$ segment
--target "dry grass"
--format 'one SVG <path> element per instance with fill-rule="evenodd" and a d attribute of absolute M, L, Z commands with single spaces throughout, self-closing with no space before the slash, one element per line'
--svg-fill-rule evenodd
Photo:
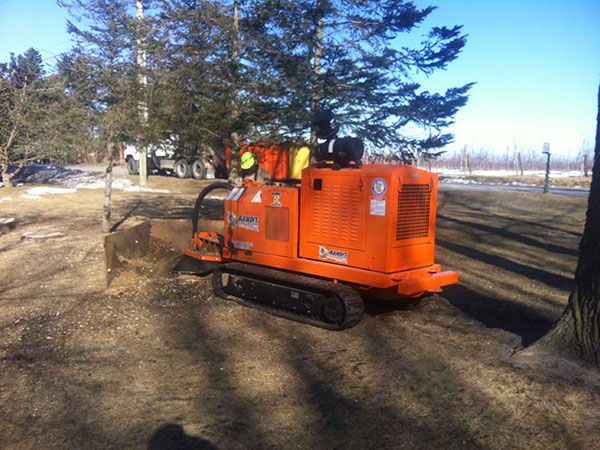
<path fill-rule="evenodd" d="M 160 189 L 172 191 L 174 190 L 178 193 L 191 194 L 197 195 L 203 187 L 217 181 L 225 181 L 223 180 L 196 180 L 192 178 L 182 179 L 175 178 L 174 176 L 166 176 L 150 175 L 147 179 L 147 187 L 153 189 Z M 125 175 L 116 175 L 121 178 L 126 178 L 132 181 L 136 186 L 139 182 L 139 176 Z"/>
<path fill-rule="evenodd" d="M 546 360 L 542 366 L 515 360 L 512 353 L 541 336 L 561 313 L 569 292 L 586 205 L 585 199 L 524 194 L 444 192 L 439 196 L 437 262 L 460 273 L 461 283 L 408 309 L 394 304 L 369 304 L 364 320 L 354 329 L 335 333 L 280 319 L 213 297 L 209 279 L 171 275 L 167 269 L 178 257 L 170 248 L 153 241 L 150 253 L 142 260 L 130 261 L 109 289 L 103 289 L 102 253 L 99 226 L 102 192 L 81 190 L 75 194 L 18 200 L 22 187 L 10 192 L 16 200 L 0 203 L 2 214 L 18 217 L 20 227 L 0 237 L 0 391 L 0 448 L 215 448 L 228 449 L 331 448 L 348 449 L 381 448 L 600 449 L 600 373 L 591 369 L 567 364 L 560 360 Z M 115 192 L 113 218 L 122 229 L 147 217 L 189 217 L 197 188 L 184 180 L 151 178 L 150 183 L 186 193 L 174 195 Z M 65 231 L 68 236 L 40 241 L 21 239 L 24 232 L 38 229 Z"/>

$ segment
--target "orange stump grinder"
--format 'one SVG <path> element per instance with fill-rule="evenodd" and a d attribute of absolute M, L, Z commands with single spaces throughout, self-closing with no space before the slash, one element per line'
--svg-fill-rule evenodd
<path fill-rule="evenodd" d="M 458 282 L 457 272 L 441 272 L 440 265 L 434 263 L 434 247 L 438 175 L 408 166 L 390 165 L 360 165 L 364 144 L 357 138 L 335 139 L 337 124 L 331 112 L 322 112 L 312 119 L 319 138 L 327 140 L 316 149 L 316 157 L 320 162 L 303 170 L 300 185 L 261 186 L 249 185 L 233 188 L 225 200 L 225 236 L 214 233 L 194 233 L 193 242 L 194 250 L 186 252 L 187 264 L 193 260 L 196 264 L 195 273 L 213 271 L 212 286 L 218 296 L 261 309 L 276 315 L 332 330 L 341 330 L 358 324 L 364 312 L 363 296 L 386 299 L 415 298 L 431 292 L 441 292 L 440 287 Z M 212 258 L 200 255 L 205 244 L 217 244 L 221 256 Z"/>

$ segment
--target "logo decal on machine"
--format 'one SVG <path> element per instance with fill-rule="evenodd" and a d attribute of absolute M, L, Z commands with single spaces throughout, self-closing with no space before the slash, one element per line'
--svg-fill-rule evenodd
<path fill-rule="evenodd" d="M 259 217 L 257 216 L 240 215 L 237 217 L 233 212 L 229 211 L 227 219 L 227 224 L 228 228 L 241 228 L 246 229 L 252 231 L 259 231 Z"/>
<path fill-rule="evenodd" d="M 319 245 L 319 258 L 324 259 L 336 261 L 336 262 L 347 263 L 347 252 L 338 250 L 328 249 Z"/>
<path fill-rule="evenodd" d="M 386 181 L 382 178 L 376 178 L 372 183 L 372 191 L 375 195 L 380 196 L 381 196 L 385 194 L 387 190 L 387 186 Z"/>

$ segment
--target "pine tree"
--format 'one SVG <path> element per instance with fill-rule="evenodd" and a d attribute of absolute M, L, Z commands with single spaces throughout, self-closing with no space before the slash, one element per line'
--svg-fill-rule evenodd
<path fill-rule="evenodd" d="M 59 62 L 58 72 L 49 76 L 44 79 L 44 88 L 40 93 L 40 99 L 44 105 L 43 113 L 37 123 L 37 134 L 40 138 L 41 143 L 40 150 L 45 159 L 63 164 L 80 162 L 85 158 L 95 159 L 95 155 L 102 152 L 93 133 L 95 122 L 90 110 L 78 96 L 77 92 L 71 92 L 68 88 L 68 80 L 62 72 L 61 62 Z"/>
<path fill-rule="evenodd" d="M 35 140 L 40 136 L 37 127 L 42 117 L 43 104 L 40 100 L 40 93 L 43 87 L 43 78 L 44 73 L 41 55 L 35 49 L 31 48 L 23 54 L 16 57 L 12 53 L 10 63 L 0 65 L 0 170 L 3 184 L 8 187 L 12 186 L 11 181 L 28 161 L 43 157 L 39 151 L 39 141 Z M 9 171 L 11 164 L 15 167 Z"/>
<path fill-rule="evenodd" d="M 397 40 L 418 27 L 435 8 L 431 7 L 419 9 L 411 2 L 396 0 L 376 1 L 354 0 L 265 0 L 253 2 L 254 36 L 262 35 L 267 43 L 261 46 L 262 58 L 270 62 L 271 70 L 277 72 L 279 81 L 274 97 L 278 103 L 278 121 L 272 125 L 289 135 L 300 139 L 305 136 L 310 117 L 322 108 L 334 110 L 347 131 L 351 131 L 375 148 L 388 150 L 392 154 L 406 159 L 419 154 L 432 156 L 435 150 L 451 142 L 452 135 L 442 132 L 452 121 L 452 117 L 467 100 L 467 93 L 473 83 L 449 89 L 443 94 L 428 93 L 412 78 L 419 73 L 427 75 L 446 68 L 459 54 L 466 42 L 460 26 L 432 28 L 419 48 L 398 47 Z M 423 136 L 413 137 L 417 129 Z"/>
<path fill-rule="evenodd" d="M 150 85 L 152 86 L 152 97 L 150 103 L 150 120 L 155 130 L 173 130 L 177 132 L 182 152 L 193 152 L 197 143 L 202 142 L 210 144 L 222 142 L 228 138 L 227 131 L 230 127 L 227 112 L 230 108 L 227 83 L 221 82 L 226 76 L 219 72 L 219 62 L 227 58 L 221 7 L 217 3 L 198 1 L 176 1 L 157 2 L 161 10 L 151 22 L 157 31 L 148 52 Z"/>
<path fill-rule="evenodd" d="M 68 20 L 67 29 L 75 38 L 78 45 L 62 60 L 63 72 L 69 75 L 69 87 L 86 105 L 94 116 L 94 136 L 106 149 L 107 164 L 102 228 L 104 232 L 108 232 L 110 227 L 112 176 L 113 161 L 119 144 L 138 131 L 140 127 L 137 112 L 137 88 L 135 58 L 135 33 L 134 14 L 128 14 L 132 3 L 125 0 L 75 0 L 71 2 L 60 0 L 58 4 L 67 8 L 78 24 Z"/>
<path fill-rule="evenodd" d="M 231 160 L 236 163 L 235 152 L 241 141 L 259 139 L 258 129 L 265 124 L 273 121 L 275 110 L 263 94 L 272 81 L 268 71 L 263 70 L 265 62 L 257 61 L 256 39 L 248 39 L 248 2 L 237 0 L 226 2 L 177 0 L 156 2 L 160 10 L 156 17 L 155 27 L 157 31 L 150 55 L 152 70 L 150 77 L 154 83 L 150 115 L 157 125 L 156 129 L 177 130 L 183 151 L 193 152 L 208 148 L 218 159 L 223 160 L 226 147 L 231 147 L 235 153 Z"/>

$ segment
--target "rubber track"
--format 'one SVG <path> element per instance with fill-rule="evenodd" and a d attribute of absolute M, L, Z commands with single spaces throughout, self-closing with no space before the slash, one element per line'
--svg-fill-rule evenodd
<path fill-rule="evenodd" d="M 326 329 L 337 331 L 353 327 L 359 323 L 364 312 L 364 302 L 356 290 L 348 286 L 292 273 L 241 263 L 229 263 L 217 268 L 213 273 L 212 283 L 215 293 L 220 297 L 226 299 L 267 312 L 274 315 Z M 345 313 L 343 319 L 338 323 L 332 323 L 304 314 L 299 314 L 289 310 L 247 300 L 225 293 L 222 288 L 220 280 L 222 272 L 234 273 L 240 275 L 246 275 L 273 282 L 285 287 L 289 286 L 290 290 L 295 288 L 321 293 L 325 292 L 330 293 L 342 301 Z"/>

